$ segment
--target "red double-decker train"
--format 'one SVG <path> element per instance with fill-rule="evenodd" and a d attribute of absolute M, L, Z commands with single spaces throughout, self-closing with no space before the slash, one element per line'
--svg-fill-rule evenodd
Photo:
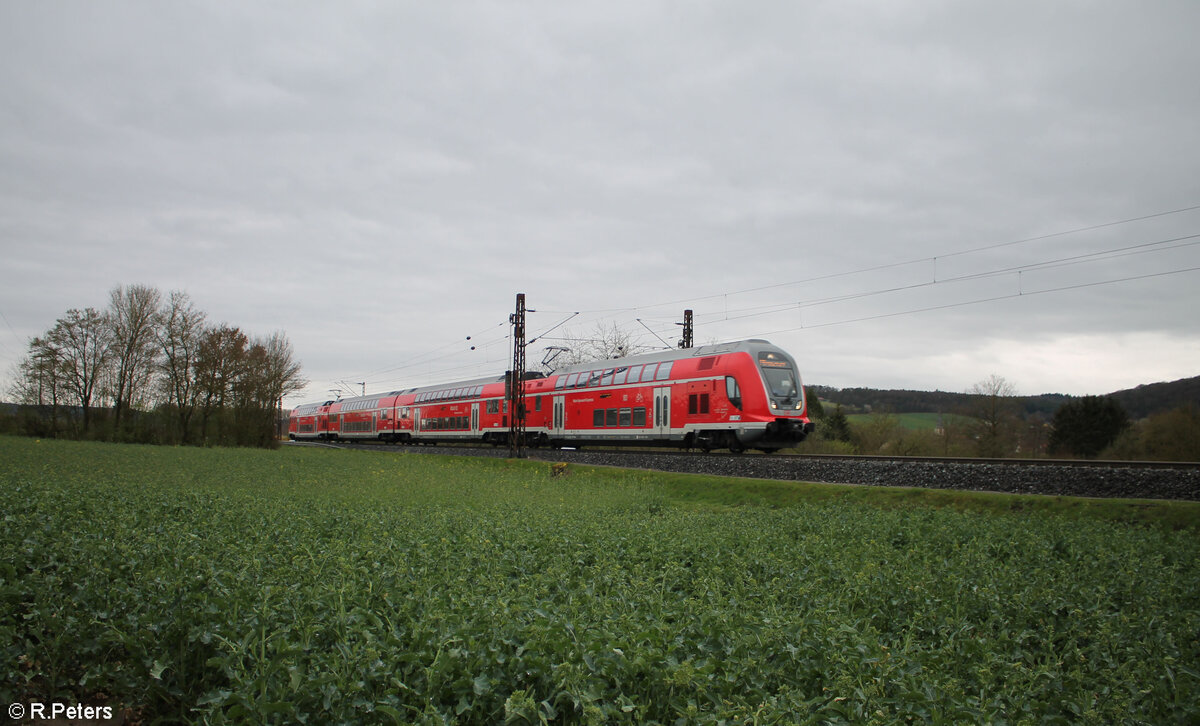
<path fill-rule="evenodd" d="M 742 451 L 753 448 L 769 452 L 800 442 L 812 431 L 800 376 L 792 357 L 765 340 L 750 340 L 573 365 L 548 375 L 529 374 L 523 382 L 526 403 L 525 442 L 533 446 L 643 445 Z M 507 442 L 510 422 L 504 376 L 399 390 L 382 394 L 302 405 L 290 412 L 289 433 L 291 439 L 379 440 L 402 443 Z"/>

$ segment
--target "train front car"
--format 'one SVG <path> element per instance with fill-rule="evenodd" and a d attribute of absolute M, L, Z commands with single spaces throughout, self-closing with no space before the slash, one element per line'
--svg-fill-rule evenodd
<path fill-rule="evenodd" d="M 671 377 L 679 379 L 682 389 L 677 395 L 679 405 L 686 406 L 687 421 L 684 445 L 706 450 L 725 448 L 737 453 L 753 448 L 770 453 L 803 441 L 814 428 L 807 416 L 803 387 L 794 360 L 784 351 L 763 340 L 754 339 L 695 348 L 689 358 L 677 361 Z"/>
<path fill-rule="evenodd" d="M 745 397 L 745 412 L 743 419 L 766 424 L 739 433 L 739 444 L 770 452 L 802 442 L 815 427 L 808 417 L 805 393 L 797 366 L 790 355 L 765 341 L 752 340 L 745 343 L 754 371 L 745 371 L 745 378 L 755 382 L 755 396 Z M 758 397 L 760 381 L 762 398 Z"/>

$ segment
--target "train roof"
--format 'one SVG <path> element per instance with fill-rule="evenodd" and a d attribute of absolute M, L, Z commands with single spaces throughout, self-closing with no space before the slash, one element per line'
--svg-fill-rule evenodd
<path fill-rule="evenodd" d="M 634 365 L 650 363 L 658 363 L 698 357 L 705 357 L 734 352 L 746 352 L 754 354 L 762 350 L 779 350 L 768 341 L 760 339 L 748 339 L 684 349 L 674 349 L 641 354 L 620 358 L 595 360 L 563 367 L 555 370 L 552 375 L 561 375 L 619 365 Z"/>

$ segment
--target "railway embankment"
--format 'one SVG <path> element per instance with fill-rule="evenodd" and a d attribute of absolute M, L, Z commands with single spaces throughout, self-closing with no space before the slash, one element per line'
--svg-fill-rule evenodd
<path fill-rule="evenodd" d="M 960 460 L 814 457 L 767 455 L 704 455 L 658 451 L 557 450 L 529 449 L 526 456 L 533 459 L 676 472 L 779 480 L 1000 492 L 1004 493 L 1106 498 L 1135 498 L 1200 501 L 1200 466 L 1162 466 L 1139 464 L 1029 463 L 982 460 L 976 462 Z M 402 450 L 431 453 L 508 456 L 506 448 L 411 447 Z"/>

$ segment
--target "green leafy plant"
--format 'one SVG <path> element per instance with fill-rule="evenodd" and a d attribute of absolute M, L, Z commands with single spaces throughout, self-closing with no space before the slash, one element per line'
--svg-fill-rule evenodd
<path fill-rule="evenodd" d="M 695 479 L 687 501 L 658 474 L 572 468 L 569 477 L 552 477 L 537 463 L 322 450 L 240 451 L 173 449 L 0 438 L 0 485 L 6 505 L 0 537 L 0 647 L 6 649 L 0 699 L 112 703 L 147 720 L 217 723 L 787 723 L 1006 722 L 1185 723 L 1199 719 L 1200 545 L 1195 532 L 1046 514 L 969 512 L 841 497 L 779 498 L 759 484 L 754 498 L 733 502 L 694 496 L 699 488 L 735 485 Z"/>

